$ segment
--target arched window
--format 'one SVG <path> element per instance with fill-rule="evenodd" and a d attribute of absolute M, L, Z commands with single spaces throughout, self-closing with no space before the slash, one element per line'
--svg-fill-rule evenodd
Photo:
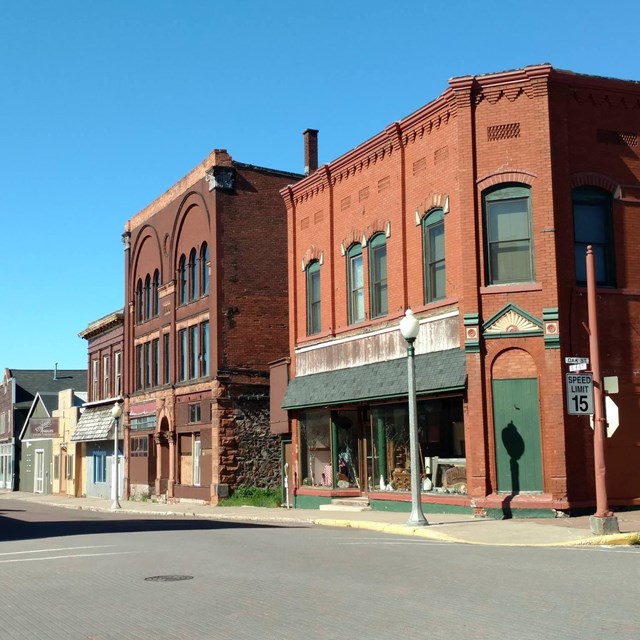
<path fill-rule="evenodd" d="M 321 331 L 321 301 L 320 278 L 320 263 L 317 261 L 313 261 L 306 267 L 307 303 L 307 335 L 312 335 Z"/>
<path fill-rule="evenodd" d="M 196 249 L 195 248 L 190 251 L 188 268 L 189 270 L 189 300 L 191 301 L 196 299 L 199 291 L 198 284 L 198 266 Z"/>
<path fill-rule="evenodd" d="M 152 315 L 155 317 L 159 315 L 159 291 L 160 279 L 159 270 L 156 269 L 153 276 L 152 289 Z"/>
<path fill-rule="evenodd" d="M 432 211 L 422 219 L 423 247 L 424 270 L 425 302 L 428 303 L 445 297 L 445 264 L 444 217 L 442 209 L 437 209 Z"/>
<path fill-rule="evenodd" d="M 143 284 L 142 279 L 139 279 L 136 286 L 136 297 L 135 301 L 136 309 L 136 322 L 141 323 L 143 320 L 144 301 L 143 290 Z"/>
<path fill-rule="evenodd" d="M 364 320 L 364 292 L 363 265 L 362 246 L 357 243 L 351 246 L 347 252 L 347 277 L 348 299 L 348 319 L 350 325 Z"/>
<path fill-rule="evenodd" d="M 180 305 L 186 304 L 187 300 L 187 279 L 186 258 L 184 254 L 179 258 L 178 269 L 178 300 Z"/>
<path fill-rule="evenodd" d="M 378 233 L 371 240 L 369 244 L 369 272 L 370 294 L 370 317 L 374 318 L 386 315 L 388 311 L 387 286 L 387 263 L 386 238 L 384 234 Z"/>
<path fill-rule="evenodd" d="M 531 226 L 531 194 L 528 185 L 506 184 L 485 192 L 483 200 L 484 207 L 487 266 L 487 284 L 492 285 L 510 283 L 531 282 L 534 278 L 534 259 Z"/>
<path fill-rule="evenodd" d="M 209 291 L 209 252 L 207 243 L 206 242 L 201 246 L 200 257 L 200 272 L 201 276 L 200 280 L 201 288 L 201 295 L 207 295 Z"/>
<path fill-rule="evenodd" d="M 600 286 L 616 287 L 615 270 L 615 262 L 612 227 L 612 195 L 607 191 L 592 187 L 580 187 L 573 189 L 574 241 L 576 280 L 579 284 L 586 284 L 586 252 L 587 246 L 592 245 L 595 260 L 596 284 Z"/>
<path fill-rule="evenodd" d="M 144 317 L 147 321 L 151 316 L 151 303 L 152 295 L 151 284 L 151 280 L 150 275 L 147 275 L 145 280 L 144 291 L 144 299 L 145 297 L 144 306 Z"/>

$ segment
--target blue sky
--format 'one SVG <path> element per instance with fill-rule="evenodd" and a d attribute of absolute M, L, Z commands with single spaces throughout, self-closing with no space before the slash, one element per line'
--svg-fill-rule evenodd
<path fill-rule="evenodd" d="M 319 163 L 327 163 L 439 95 L 453 76 L 494 72 L 544 62 L 576 72 L 640 80 L 640 56 L 629 26 L 638 24 L 640 5 L 636 2 L 507 2 L 400 0 L 208 0 L 107 0 L 3 0 L 0 4 L 0 259 L 4 265 L 0 299 L 0 368 L 86 368 L 86 342 L 76 336 L 90 322 L 123 306 L 123 253 L 120 237 L 126 220 L 166 190 L 215 148 L 226 148 L 237 161 L 290 171 L 303 171 L 302 130 L 319 128 Z"/>

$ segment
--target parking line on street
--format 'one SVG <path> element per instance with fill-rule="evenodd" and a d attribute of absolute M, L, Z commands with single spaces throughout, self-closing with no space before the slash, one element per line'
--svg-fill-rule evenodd
<path fill-rule="evenodd" d="M 19 558 L 0 560 L 0 564 L 5 563 L 30 562 L 35 561 L 54 560 L 89 557 L 96 557 L 131 554 L 136 552 L 122 551 L 124 552 L 113 552 L 90 554 L 77 554 L 54 556 L 41 557 Z"/>
<path fill-rule="evenodd" d="M 63 551 L 82 550 L 86 549 L 107 548 L 115 546 L 116 545 L 93 545 L 89 546 L 70 547 L 58 548 L 53 548 L 30 550 L 8 552 L 4 552 L 0 553 L 0 556 L 17 555 Z"/>

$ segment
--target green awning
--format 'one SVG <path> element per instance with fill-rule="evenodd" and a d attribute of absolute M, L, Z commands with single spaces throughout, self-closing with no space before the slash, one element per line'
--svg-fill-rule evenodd
<path fill-rule="evenodd" d="M 398 358 L 393 360 L 298 377 L 289 382 L 282 405 L 283 409 L 294 409 L 363 402 L 407 396 L 407 358 Z M 421 395 L 463 390 L 466 385 L 466 353 L 460 349 L 450 349 L 416 356 L 416 394 Z"/>

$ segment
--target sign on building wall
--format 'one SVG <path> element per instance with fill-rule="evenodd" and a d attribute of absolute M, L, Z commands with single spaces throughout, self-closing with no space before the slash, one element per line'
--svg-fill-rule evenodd
<path fill-rule="evenodd" d="M 31 418 L 29 422 L 28 432 L 28 437 L 38 438 L 39 437 L 46 437 L 58 435 L 58 418 Z"/>

